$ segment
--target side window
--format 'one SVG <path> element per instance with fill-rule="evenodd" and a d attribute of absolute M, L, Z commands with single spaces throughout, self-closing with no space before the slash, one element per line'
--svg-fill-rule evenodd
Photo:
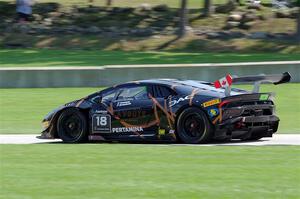
<path fill-rule="evenodd" d="M 170 96 L 176 95 L 175 91 L 174 91 L 171 89 L 164 86 L 160 86 L 154 85 L 156 86 L 152 86 L 151 93 L 153 97 L 158 98 L 168 98 Z"/>
<path fill-rule="evenodd" d="M 139 100 L 144 99 L 148 99 L 148 95 L 147 88 L 146 86 L 137 86 L 139 87 L 134 87 L 124 88 L 120 93 L 117 98 L 117 100 L 132 100 L 134 99 Z"/>
<path fill-rule="evenodd" d="M 111 102 L 114 98 L 117 92 L 117 90 L 113 90 L 106 92 L 102 94 L 102 101 L 103 103 L 107 103 Z"/>

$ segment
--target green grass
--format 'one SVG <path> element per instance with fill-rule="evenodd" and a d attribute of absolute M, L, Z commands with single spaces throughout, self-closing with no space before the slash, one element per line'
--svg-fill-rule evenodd
<path fill-rule="evenodd" d="M 236 146 L 232 147 L 174 146 L 111 144 L 92 144 L 76 145 L 54 144 L 39 144 L 37 145 L 0 145 L 1 159 L 0 177 L 1 181 L 1 198 L 10 199 L 59 199 L 100 198 L 104 199 L 119 198 L 185 198 L 189 199 L 194 198 L 246 198 L 300 198 L 300 148 L 296 146 L 256 147 L 244 147 Z"/>
<path fill-rule="evenodd" d="M 127 64 L 167 64 L 190 63 L 203 63 L 242 62 L 265 61 L 282 61 L 299 60 L 300 55 L 296 53 L 292 54 L 266 53 L 250 53 L 246 54 L 226 53 L 190 53 L 168 52 L 128 52 L 120 51 L 74 50 L 2 50 L 0 52 L 0 67 L 12 67 L 35 66 L 97 66 L 104 65 Z"/>
<path fill-rule="evenodd" d="M 41 130 L 40 122 L 47 113 L 53 109 L 63 104 L 73 100 L 78 99 L 98 90 L 100 88 L 51 88 L 47 89 L 0 89 L 0 134 L 18 134 L 39 133 Z M 275 101 L 277 105 L 277 112 L 281 120 L 279 131 L 281 133 L 300 133 L 300 93 L 298 92 L 300 88 L 300 84 L 286 84 L 277 86 L 269 85 L 265 85 L 262 87 L 262 91 L 273 91 L 277 93 L 277 97 Z"/>
<path fill-rule="evenodd" d="M 13 134 L 28 133 L 37 133 L 42 129 L 40 124 L 42 117 L 50 111 L 59 106 L 73 100 L 78 99 L 94 92 L 101 90 L 96 88 L 58 88 L 52 89 L 0 89 L 0 134 L 10 133 Z"/>

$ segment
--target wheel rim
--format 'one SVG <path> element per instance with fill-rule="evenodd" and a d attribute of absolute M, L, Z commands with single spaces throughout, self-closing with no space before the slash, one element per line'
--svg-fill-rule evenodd
<path fill-rule="evenodd" d="M 80 117 L 76 114 L 71 114 L 63 118 L 61 125 L 63 131 L 66 137 L 67 137 L 72 140 L 77 139 L 82 134 L 83 128 L 83 123 Z"/>
<path fill-rule="evenodd" d="M 202 115 L 200 115 L 196 113 L 191 113 L 187 115 L 186 115 L 183 121 L 183 131 L 185 136 L 191 139 L 199 139 L 204 135 L 205 131 L 205 122 L 201 116 Z"/>

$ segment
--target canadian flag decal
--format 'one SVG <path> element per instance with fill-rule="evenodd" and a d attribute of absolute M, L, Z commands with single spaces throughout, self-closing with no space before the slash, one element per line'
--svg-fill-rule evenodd
<path fill-rule="evenodd" d="M 232 83 L 232 78 L 229 74 L 224 77 L 214 82 L 214 84 L 215 88 L 219 88 L 226 87 L 230 86 Z"/>

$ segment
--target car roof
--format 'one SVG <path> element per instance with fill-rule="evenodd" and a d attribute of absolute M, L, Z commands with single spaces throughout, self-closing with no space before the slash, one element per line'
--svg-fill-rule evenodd
<path fill-rule="evenodd" d="M 114 85 L 116 86 L 109 87 L 105 89 L 92 94 L 89 96 L 92 96 L 98 93 L 106 92 L 115 89 L 120 88 L 124 88 L 128 87 L 142 85 L 140 86 L 151 85 L 156 85 L 165 86 L 170 88 L 179 94 L 190 94 L 192 88 L 193 89 L 200 89 L 206 91 L 201 93 L 203 94 L 210 95 L 214 94 L 215 96 L 218 92 L 220 98 L 224 95 L 224 89 L 216 89 L 213 84 L 213 83 L 203 81 L 193 80 L 168 79 L 148 79 L 146 80 L 142 80 L 132 81 L 125 83 Z M 239 89 L 235 89 L 233 90 L 239 93 L 243 92 L 243 93 L 247 91 Z"/>
<path fill-rule="evenodd" d="M 164 85 L 170 87 L 174 86 L 175 85 L 187 86 L 194 87 L 198 87 L 200 83 L 201 84 L 204 84 L 209 85 L 212 83 L 201 81 L 193 80 L 189 80 L 171 79 L 148 79 L 146 80 L 141 80 L 133 81 L 122 84 L 117 85 L 116 87 L 123 86 L 138 84 L 151 84 Z"/>
<path fill-rule="evenodd" d="M 88 96 L 88 97 L 93 96 L 99 93 L 105 92 L 118 88 L 124 88 L 128 86 L 147 85 L 159 85 L 168 87 L 172 89 L 173 90 L 175 89 L 177 93 L 178 92 L 181 93 L 185 91 L 186 89 L 184 88 L 206 88 L 209 90 L 214 89 L 216 89 L 211 86 L 212 84 L 208 82 L 195 80 L 189 80 L 171 79 L 145 79 L 147 80 L 142 80 L 132 81 L 115 85 L 94 93 Z M 179 90 L 177 90 L 177 89 L 179 87 L 183 88 Z"/>

